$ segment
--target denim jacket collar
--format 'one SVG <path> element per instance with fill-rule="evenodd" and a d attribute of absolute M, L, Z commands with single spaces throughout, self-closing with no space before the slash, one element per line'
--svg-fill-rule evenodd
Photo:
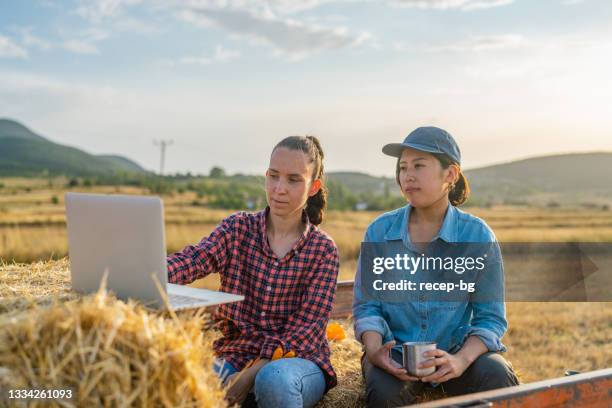
<path fill-rule="evenodd" d="M 411 204 L 407 204 L 404 208 L 397 216 L 394 222 L 384 236 L 385 240 L 401 240 L 407 245 L 411 242 L 408 232 L 408 226 L 411 209 Z M 442 225 L 436 236 L 431 240 L 434 241 L 439 238 L 446 242 L 457 242 L 457 226 L 458 211 L 454 206 L 449 203 Z"/>

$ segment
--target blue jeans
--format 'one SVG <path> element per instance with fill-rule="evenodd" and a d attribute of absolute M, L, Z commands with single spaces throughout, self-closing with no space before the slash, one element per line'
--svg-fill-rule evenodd
<path fill-rule="evenodd" d="M 299 358 L 286 358 L 270 362 L 260 369 L 256 376 L 253 390 L 258 407 L 263 408 L 292 407 L 312 407 L 323 397 L 326 387 L 324 374 L 316 364 L 308 360 Z M 214 371 L 219 375 L 224 383 L 229 376 L 238 371 L 226 361 L 217 359 L 213 367 Z"/>

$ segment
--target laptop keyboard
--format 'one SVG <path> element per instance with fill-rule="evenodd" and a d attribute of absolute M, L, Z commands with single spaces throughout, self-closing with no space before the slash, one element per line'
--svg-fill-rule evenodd
<path fill-rule="evenodd" d="M 188 306 L 196 304 L 208 301 L 205 299 L 192 297 L 174 294 L 169 294 L 169 298 L 170 302 L 173 307 Z"/>

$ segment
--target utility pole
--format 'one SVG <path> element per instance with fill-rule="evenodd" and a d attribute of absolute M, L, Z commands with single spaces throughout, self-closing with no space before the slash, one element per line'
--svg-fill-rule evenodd
<path fill-rule="evenodd" d="M 154 144 L 157 146 L 160 146 L 161 153 L 160 162 L 160 170 L 158 174 L 163 175 L 164 168 L 165 156 L 166 147 L 171 145 L 173 144 L 173 140 L 163 140 L 163 139 L 160 141 L 154 140 Z"/>

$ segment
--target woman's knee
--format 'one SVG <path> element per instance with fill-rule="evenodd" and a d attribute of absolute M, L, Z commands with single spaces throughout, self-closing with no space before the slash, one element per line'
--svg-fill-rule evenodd
<path fill-rule="evenodd" d="M 480 382 L 483 388 L 492 389 L 518 385 L 519 381 L 510 362 L 507 361 L 503 356 L 498 353 L 492 352 L 488 352 L 478 357 L 474 362 L 472 369 L 475 373 L 481 379 Z"/>
<path fill-rule="evenodd" d="M 324 375 L 317 365 L 307 360 L 297 361 L 300 359 L 282 359 L 267 364 L 259 371 L 255 379 L 254 390 L 257 402 L 261 406 L 313 406 L 322 396 L 325 390 L 325 386 Z M 304 393 L 311 393 L 305 396 Z M 307 379 L 306 384 L 303 383 Z"/>
<path fill-rule="evenodd" d="M 398 407 L 413 404 L 416 400 L 416 394 L 414 388 L 408 383 L 399 385 L 377 384 L 366 389 L 366 402 L 368 407 Z"/>
<path fill-rule="evenodd" d="M 283 397 L 278 394 L 292 394 L 299 391 L 300 387 L 299 377 L 291 375 L 278 364 L 273 363 L 269 363 L 260 369 L 255 378 L 254 389 L 256 396 L 269 396 L 273 394 Z"/>
<path fill-rule="evenodd" d="M 364 380 L 366 388 L 366 401 L 368 407 L 392 407 L 413 404 L 416 400 L 416 396 L 421 383 L 409 382 L 405 382 L 398 379 L 381 369 L 372 365 L 369 362 L 364 365 Z"/>

